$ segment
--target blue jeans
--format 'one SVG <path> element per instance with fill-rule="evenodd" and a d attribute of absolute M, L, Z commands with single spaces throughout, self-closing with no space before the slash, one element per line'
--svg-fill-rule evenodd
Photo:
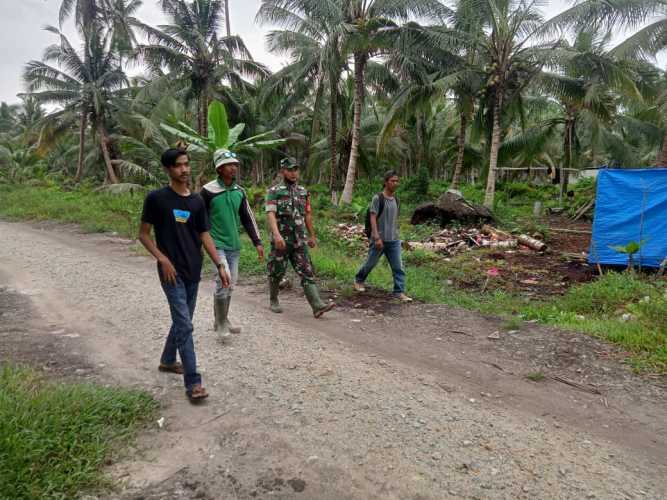
<path fill-rule="evenodd" d="M 230 286 L 227 288 L 223 288 L 220 281 L 219 273 L 216 272 L 216 289 L 215 293 L 217 297 L 230 297 L 238 279 L 238 272 L 240 256 L 240 250 L 228 250 L 217 248 L 218 255 L 221 261 L 225 266 L 225 268 L 230 277 Z"/>
<path fill-rule="evenodd" d="M 364 283 L 367 277 L 378 263 L 382 255 L 384 254 L 391 268 L 394 282 L 393 294 L 400 294 L 405 292 L 405 273 L 403 267 L 401 256 L 401 240 L 387 241 L 383 242 L 383 248 L 380 252 L 376 248 L 374 242 L 369 241 L 369 251 L 367 259 L 355 276 L 356 283 Z"/>
<path fill-rule="evenodd" d="M 176 353 L 178 352 L 183 366 L 184 374 L 184 383 L 187 391 L 191 390 L 194 385 L 201 384 L 201 377 L 196 368 L 196 357 L 194 348 L 192 320 L 196 304 L 199 282 L 189 282 L 177 277 L 175 285 L 165 282 L 161 283 L 168 301 L 172 319 L 172 325 L 166 340 L 160 363 L 169 365 L 176 363 Z"/>

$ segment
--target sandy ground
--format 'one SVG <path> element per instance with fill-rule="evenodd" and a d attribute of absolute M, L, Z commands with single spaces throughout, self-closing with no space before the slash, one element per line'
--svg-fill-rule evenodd
<path fill-rule="evenodd" d="M 667 498 L 667 384 L 664 378 L 634 376 L 622 362 L 623 354 L 610 345 L 583 336 L 526 323 L 516 332 L 502 332 L 499 320 L 448 307 L 427 305 L 354 308 L 355 301 L 318 321 L 310 315 L 299 291 L 285 293 L 286 313 L 277 316 L 268 310 L 265 289 L 256 285 L 241 285 L 234 294 L 233 315 L 245 331 L 224 344 L 211 331 L 213 282 L 202 281 L 195 321 L 195 336 L 200 368 L 211 397 L 204 405 L 193 406 L 185 399 L 181 378 L 155 370 L 170 319 L 152 260 L 131 252 L 132 243 L 105 235 L 81 235 L 74 227 L 0 222 L 0 359 L 19 360 L 55 374 L 143 388 L 160 400 L 163 426 L 154 425 L 108 469 L 119 487 L 106 498 L 298 499 L 591 498 Z M 528 380 L 525 375 L 539 371 L 547 377 L 539 383 Z"/>

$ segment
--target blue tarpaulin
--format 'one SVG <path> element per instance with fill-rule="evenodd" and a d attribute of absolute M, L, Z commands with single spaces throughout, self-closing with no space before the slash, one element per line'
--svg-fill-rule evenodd
<path fill-rule="evenodd" d="M 645 241 L 640 250 L 634 256 L 634 263 L 647 267 L 658 267 L 667 254 L 667 168 L 656 168 L 652 169 L 600 169 L 597 179 L 597 189 L 591 245 L 589 253 L 589 264 L 628 265 L 628 256 L 615 250 L 610 246 L 625 246 L 632 241 L 638 242 Z"/>

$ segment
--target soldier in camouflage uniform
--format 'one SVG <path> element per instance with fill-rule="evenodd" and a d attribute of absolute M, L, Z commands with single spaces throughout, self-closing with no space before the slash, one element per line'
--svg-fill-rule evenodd
<path fill-rule="evenodd" d="M 304 187 L 297 184 L 299 171 L 299 165 L 289 157 L 280 162 L 280 173 L 283 179 L 279 184 L 270 188 L 266 196 L 266 209 L 271 239 L 271 249 L 268 264 L 270 295 L 270 306 L 272 311 L 278 313 L 283 312 L 278 300 L 279 284 L 287 269 L 288 260 L 301 279 L 301 283 L 305 294 L 316 318 L 320 317 L 334 307 L 333 303 L 326 304 L 321 300 L 318 288 L 314 280 L 314 272 L 308 253 L 308 247 L 315 248 L 316 240 L 312 219 L 312 212 L 309 193 Z M 306 239 L 306 229 L 310 235 Z"/>

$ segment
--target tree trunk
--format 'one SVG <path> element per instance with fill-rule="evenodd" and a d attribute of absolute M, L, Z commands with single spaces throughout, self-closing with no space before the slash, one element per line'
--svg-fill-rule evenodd
<path fill-rule="evenodd" d="M 422 166 L 425 156 L 425 137 L 424 124 L 425 118 L 422 110 L 418 109 L 415 113 L 415 121 L 417 148 L 416 147 L 415 157 L 414 174 L 417 174 Z"/>
<path fill-rule="evenodd" d="M 337 145 L 337 117 L 338 113 L 337 106 L 337 99 L 338 95 L 337 88 L 337 76 L 331 75 L 330 78 L 330 132 L 329 136 L 330 156 L 330 172 L 329 187 L 332 197 L 336 187 L 335 182 L 337 170 L 337 162 L 338 158 Z"/>
<path fill-rule="evenodd" d="M 502 104 L 501 90 L 497 89 L 495 99 L 494 97 L 493 125 L 490 152 L 490 158 L 484 204 L 488 209 L 493 209 L 495 194 L 495 185 L 498 154 L 500 147 L 501 138 L 500 115 Z"/>
<path fill-rule="evenodd" d="M 664 137 L 663 142 L 662 148 L 658 153 L 657 159 L 656 162 L 656 167 L 667 167 L 667 132 Z"/>
<path fill-rule="evenodd" d="M 107 176 L 110 183 L 117 184 L 119 181 L 114 170 L 111 160 L 108 148 L 108 138 L 107 133 L 104 126 L 101 122 L 98 125 L 98 131 L 101 149 L 105 164 Z"/>
<path fill-rule="evenodd" d="M 303 163 L 308 169 L 308 176 L 310 179 L 317 177 L 318 181 L 316 182 L 320 183 L 323 177 L 322 167 L 314 167 L 318 170 L 315 177 L 310 168 L 310 158 L 314 143 L 316 142 L 319 135 L 321 126 L 320 121 L 320 109 L 324 91 L 324 78 L 321 74 L 321 67 L 317 82 L 315 100 L 313 106 L 313 112 L 312 117 L 311 130 L 304 153 Z"/>
<path fill-rule="evenodd" d="M 199 96 L 198 101 L 198 133 L 204 137 L 208 137 L 207 133 L 208 125 L 208 101 L 207 92 L 203 89 Z"/>
<path fill-rule="evenodd" d="M 465 112 L 460 112 L 460 124 L 459 133 L 457 139 L 457 158 L 450 189 L 455 190 L 459 190 L 461 172 L 462 172 L 464 156 L 467 125 L 467 117 Z"/>
<path fill-rule="evenodd" d="M 563 145 L 563 160 L 559 178 L 560 187 L 559 200 L 560 205 L 562 206 L 563 198 L 567 189 L 568 185 L 569 169 L 571 168 L 572 160 L 572 142 L 573 136 L 574 120 L 568 117 L 565 122 L 564 138 Z"/>
<path fill-rule="evenodd" d="M 85 136 L 87 124 L 87 114 L 84 110 L 81 115 L 80 123 L 79 138 L 79 147 L 77 167 L 76 174 L 74 179 L 75 183 L 80 181 L 83 175 L 84 154 L 85 140 Z"/>
<path fill-rule="evenodd" d="M 344 189 L 341 198 L 341 204 L 351 204 L 356 176 L 359 153 L 361 117 L 364 95 L 364 72 L 366 60 L 365 54 L 355 53 L 354 58 L 355 82 L 354 111 L 352 135 L 352 140 L 350 152 L 350 156 Z"/>
<path fill-rule="evenodd" d="M 231 0 L 224 0 L 225 16 L 226 29 L 226 33 L 227 37 L 230 37 L 231 35 L 230 23 L 229 2 Z"/>

